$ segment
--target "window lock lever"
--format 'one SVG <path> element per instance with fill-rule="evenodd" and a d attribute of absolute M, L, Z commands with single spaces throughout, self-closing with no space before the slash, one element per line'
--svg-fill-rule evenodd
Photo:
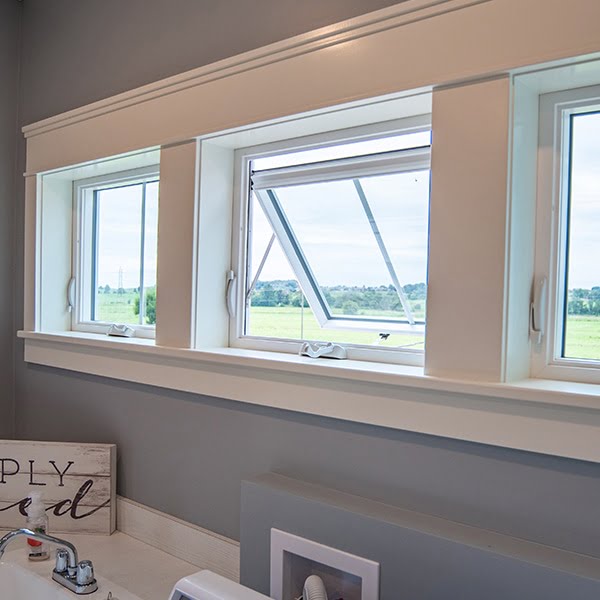
<path fill-rule="evenodd" d="M 230 318 L 234 318 L 236 313 L 235 304 L 235 286 L 236 276 L 234 270 L 230 270 L 226 272 L 226 300 L 227 308 Z"/>
<path fill-rule="evenodd" d="M 299 353 L 300 356 L 306 356 L 312 358 L 318 358 L 347 359 L 347 353 L 344 347 L 330 342 L 324 343 L 314 342 L 316 343 L 304 342 L 301 347 Z"/>
<path fill-rule="evenodd" d="M 536 344 L 540 344 L 545 334 L 547 295 L 547 280 L 544 276 L 534 284 L 533 299 L 530 305 L 530 335 Z"/>
<path fill-rule="evenodd" d="M 68 312 L 72 312 L 75 307 L 75 285 L 76 279 L 72 276 L 68 283 L 67 288 L 67 308 Z"/>

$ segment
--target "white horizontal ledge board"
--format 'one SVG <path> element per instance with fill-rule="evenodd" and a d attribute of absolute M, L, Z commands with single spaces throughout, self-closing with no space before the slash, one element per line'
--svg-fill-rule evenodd
<path fill-rule="evenodd" d="M 33 492 L 41 492 L 47 511 L 50 532 L 65 533 L 112 534 L 116 526 L 116 446 L 111 444 L 86 444 L 53 442 L 0 440 L 0 529 L 13 529 L 25 526 L 28 495 Z"/>
<path fill-rule="evenodd" d="M 600 53 L 597 24 L 600 20 L 600 3 L 596 0 L 456 0 L 408 0 L 392 7 L 318 30 L 175 76 L 25 127 L 27 139 L 27 172 L 35 173 L 144 148 L 181 141 L 195 137 L 385 95 L 491 76 L 532 65 Z M 268 92 L 276 81 L 276 94 Z"/>
<path fill-rule="evenodd" d="M 240 350 L 206 351 L 169 349 L 132 341 L 90 340 L 81 335 L 60 335 L 20 332 L 25 339 L 25 358 L 27 362 L 160 387 L 310 414 L 571 458 L 600 462 L 600 391 L 597 386 L 581 384 L 581 394 L 570 393 L 559 385 L 554 389 L 534 384 L 522 386 L 459 381 L 422 376 L 418 368 L 344 361 L 333 363 L 294 356 Z"/>

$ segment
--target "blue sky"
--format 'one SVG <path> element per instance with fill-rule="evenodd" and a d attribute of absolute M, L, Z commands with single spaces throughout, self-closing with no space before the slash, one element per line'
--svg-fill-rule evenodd
<path fill-rule="evenodd" d="M 600 113 L 577 116 L 573 119 L 573 131 L 571 207 L 570 225 L 571 229 L 569 259 L 569 288 L 589 288 L 600 285 Z"/>
<path fill-rule="evenodd" d="M 277 189 L 278 197 L 299 242 L 319 283 L 325 286 L 345 285 L 349 286 L 362 285 L 370 286 L 391 285 L 391 280 L 353 183 L 349 180 L 326 183 L 294 186 Z M 426 281 L 426 251 L 427 245 L 429 176 L 427 170 L 419 172 L 361 178 L 361 184 L 401 283 L 417 283 Z M 253 162 L 253 169 L 259 170 L 429 145 L 431 138 L 430 131 L 415 133 L 292 153 L 259 159 Z M 252 273 L 254 274 L 271 234 L 271 229 L 255 197 L 253 213 Z M 261 280 L 294 279 L 293 273 L 280 247 L 277 243 L 273 248 L 261 276 Z"/>
<path fill-rule="evenodd" d="M 308 185 L 280 189 L 277 193 L 315 274 L 322 285 L 387 285 L 390 281 L 375 246 L 375 240 L 359 207 L 357 197 L 349 181 L 334 184 Z M 364 178 L 362 183 L 401 283 L 418 283 L 426 280 L 428 178 L 422 173 L 414 173 L 414 181 L 407 175 Z M 600 114 L 588 114 L 575 117 L 573 127 L 573 157 L 568 288 L 600 286 Z M 334 148 L 298 153 L 291 160 L 286 156 L 262 159 L 257 163 L 262 169 L 349 155 L 348 148 L 356 149 L 351 145 Z M 271 234 L 270 226 L 256 203 L 252 250 L 252 269 L 254 273 Z M 261 280 L 292 279 L 293 274 L 280 247 L 276 243 L 262 273 Z M 381 149 L 372 141 L 370 151 L 392 150 L 395 138 L 389 138 Z M 406 136 L 413 145 L 427 144 L 429 139 Z"/>
<path fill-rule="evenodd" d="M 141 207 L 142 185 L 131 186 L 104 190 L 99 193 L 99 225 L 98 286 L 108 285 L 112 288 L 117 288 L 119 283 L 119 269 L 123 270 L 123 288 L 135 288 L 139 286 L 140 275 L 141 243 Z M 158 211 L 158 182 L 147 184 L 146 192 L 145 287 L 156 285 L 156 258 Z"/>
<path fill-rule="evenodd" d="M 298 240 L 319 283 L 324 286 L 347 285 L 364 285 L 369 286 L 388 285 L 392 283 L 374 236 L 352 181 L 340 181 L 289 187 L 277 190 L 278 197 Z M 401 283 L 416 283 L 426 281 L 426 262 L 429 176 L 427 171 L 363 178 L 361 183 Z M 271 229 L 255 199 L 254 240 L 252 262 L 255 271 L 271 234 Z M 294 278 L 282 251 L 273 249 L 260 280 L 289 279 Z"/>
<path fill-rule="evenodd" d="M 277 192 L 317 277 L 322 285 L 387 285 L 391 282 L 352 183 L 345 181 L 289 187 Z M 427 171 L 365 178 L 361 181 L 401 283 L 423 282 L 426 278 L 426 262 L 429 177 Z M 575 116 L 573 128 L 573 154 L 571 228 L 569 263 L 569 287 L 589 288 L 600 283 L 600 114 Z M 131 186 L 101 192 L 100 250 L 97 283 L 117 288 L 119 280 L 119 269 L 123 270 L 123 284 L 126 289 L 139 286 L 141 216 L 140 211 L 141 186 Z M 254 163 L 254 167 L 266 168 L 358 154 L 429 144 L 429 132 L 371 142 L 364 142 L 262 159 Z M 156 230 L 158 215 L 158 183 L 147 185 L 146 286 L 156 284 Z M 270 225 L 255 202 L 252 249 L 252 273 L 254 273 L 271 234 Z M 281 249 L 276 242 L 261 276 L 262 280 L 293 279 L 293 274 Z"/>

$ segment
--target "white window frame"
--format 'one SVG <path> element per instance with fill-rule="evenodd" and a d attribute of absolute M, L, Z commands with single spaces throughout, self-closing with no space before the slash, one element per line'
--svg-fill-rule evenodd
<path fill-rule="evenodd" d="M 67 300 L 72 313 L 71 325 L 72 331 L 106 334 L 113 322 L 92 321 L 88 314 L 91 303 L 91 272 L 93 261 L 91 244 L 86 240 L 92 228 L 94 195 L 97 191 L 106 189 L 152 182 L 159 180 L 160 172 L 159 164 L 75 181 L 73 183 L 74 213 L 76 217 L 73 221 L 73 276 L 67 292 Z M 126 324 L 133 329 L 136 337 L 155 339 L 156 325 Z"/>
<path fill-rule="evenodd" d="M 285 153 L 333 146 L 431 130 L 431 115 L 421 115 L 417 117 L 409 117 L 386 123 L 376 123 L 340 131 L 314 135 L 236 150 L 234 158 L 234 220 L 232 242 L 232 261 L 237 284 L 231 288 L 236 297 L 230 304 L 230 347 L 298 354 L 304 341 L 244 335 L 248 260 L 250 183 L 250 165 L 253 160 Z M 320 171 L 324 181 L 348 177 L 348 167 L 356 162 L 359 175 L 430 168 L 430 147 L 425 150 L 410 149 L 387 153 L 387 158 L 372 156 L 327 161 L 320 165 L 314 163 L 309 167 L 285 167 L 260 174 L 254 178 L 266 184 L 279 185 L 284 183 L 314 180 L 315 171 Z M 424 351 L 393 347 L 371 347 L 363 345 L 343 343 L 349 359 L 419 366 L 424 365 Z M 360 322 L 340 319 L 335 324 L 317 310 L 314 314 L 323 328 L 360 328 Z M 414 325 L 386 322 L 382 330 L 424 333 L 424 324 L 418 323 Z M 299 279 L 307 298 L 311 293 L 311 286 Z M 319 306 L 314 298 L 311 306 Z"/>
<path fill-rule="evenodd" d="M 572 115 L 600 110 L 600 85 L 544 94 L 540 96 L 537 205 L 536 216 L 536 236 L 534 288 L 542 289 L 544 279 L 547 283 L 538 303 L 531 308 L 538 311 L 538 321 L 543 327 L 541 336 L 532 331 L 531 377 L 537 377 L 600 384 L 600 361 L 560 357 L 564 329 L 564 288 L 566 277 L 566 252 L 570 157 L 570 124 Z"/>

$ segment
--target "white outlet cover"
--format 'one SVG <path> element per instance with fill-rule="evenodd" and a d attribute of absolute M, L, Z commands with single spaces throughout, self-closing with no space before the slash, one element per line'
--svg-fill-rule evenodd
<path fill-rule="evenodd" d="M 271 550 L 270 595 L 275 600 L 283 600 L 283 573 L 285 551 L 315 562 L 323 564 L 358 577 L 362 579 L 361 594 L 361 600 L 379 600 L 379 563 L 279 530 L 272 527 L 271 532 Z"/>

